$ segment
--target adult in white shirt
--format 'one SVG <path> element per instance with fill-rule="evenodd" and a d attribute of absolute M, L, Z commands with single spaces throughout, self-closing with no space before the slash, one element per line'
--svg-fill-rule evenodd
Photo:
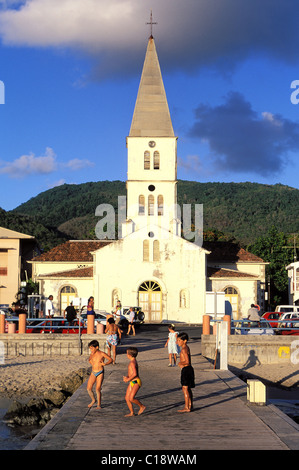
<path fill-rule="evenodd" d="M 50 295 L 47 300 L 46 302 L 45 311 L 45 315 L 50 318 L 54 316 L 54 312 L 53 299 L 53 295 Z"/>

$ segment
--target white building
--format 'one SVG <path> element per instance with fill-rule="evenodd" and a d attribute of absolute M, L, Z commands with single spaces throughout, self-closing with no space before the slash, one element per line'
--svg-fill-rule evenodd
<path fill-rule="evenodd" d="M 177 138 L 174 134 L 154 40 L 151 35 L 148 44 L 140 84 L 127 145 L 128 158 L 126 218 L 122 225 L 122 235 L 117 241 L 74 241 L 68 242 L 33 260 L 33 270 L 35 279 L 40 281 L 41 293 L 46 296 L 52 294 L 59 310 L 73 297 L 95 297 L 95 307 L 111 311 L 119 298 L 124 306 L 141 306 L 148 321 L 178 321 L 201 323 L 205 308 L 206 290 L 223 291 L 231 304 L 233 316 L 239 318 L 245 315 L 252 302 L 258 303 L 263 307 L 264 297 L 265 263 L 259 258 L 232 244 L 212 246 L 188 241 L 181 237 L 181 223 L 180 210 L 177 206 Z M 65 290 L 71 290 L 71 295 L 67 296 Z M 74 255 L 74 246 L 78 252 Z"/>
<path fill-rule="evenodd" d="M 287 266 L 286 268 L 288 273 L 289 283 L 288 287 L 289 299 L 289 304 L 292 305 L 299 305 L 299 261 L 295 261 Z"/>

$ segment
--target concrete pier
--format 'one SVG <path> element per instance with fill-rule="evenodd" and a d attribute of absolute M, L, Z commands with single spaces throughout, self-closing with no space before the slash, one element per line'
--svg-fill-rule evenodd
<path fill-rule="evenodd" d="M 86 383 L 81 386 L 56 415 L 27 446 L 25 450 L 96 450 L 101 451 L 99 455 L 121 451 L 128 452 L 134 457 L 134 451 L 145 451 L 154 450 L 169 453 L 189 452 L 190 456 L 199 450 L 299 450 L 299 426 L 272 404 L 262 406 L 250 403 L 247 399 L 247 385 L 227 370 L 214 370 L 213 365 L 201 355 L 200 333 L 198 328 L 186 328 L 191 338 L 189 343 L 196 380 L 196 386 L 193 390 L 194 400 L 194 411 L 190 413 L 177 413 L 183 407 L 184 401 L 180 381 L 180 367 L 168 367 L 168 351 L 164 347 L 168 333 L 164 326 L 154 332 L 139 330 L 136 336 L 124 337 L 124 344 L 118 348 L 117 364 L 106 367 L 102 395 L 102 409 L 88 408 L 90 400 L 86 390 Z M 126 356 L 126 348 L 132 344 L 139 349 L 138 361 L 142 385 L 137 397 L 147 407 L 142 415 L 128 418 L 123 416 L 129 412 L 124 398 L 127 385 L 123 381 L 123 376 L 127 374 L 128 360 Z"/>

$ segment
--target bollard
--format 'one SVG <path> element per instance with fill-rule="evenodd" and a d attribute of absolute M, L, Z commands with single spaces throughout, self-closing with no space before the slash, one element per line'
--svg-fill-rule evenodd
<path fill-rule="evenodd" d="M 95 315 L 91 314 L 88 314 L 87 317 L 87 334 L 94 334 L 94 325 Z"/>
<path fill-rule="evenodd" d="M 9 321 L 8 326 L 8 333 L 11 334 L 15 333 L 16 331 L 16 325 L 14 323 L 10 323 Z"/>
<path fill-rule="evenodd" d="M 100 323 L 97 323 L 97 327 L 96 330 L 97 334 L 104 334 L 104 325 Z"/>
<path fill-rule="evenodd" d="M 210 316 L 208 315 L 203 315 L 203 319 L 202 334 L 205 335 L 210 335 Z"/>
<path fill-rule="evenodd" d="M 19 316 L 19 331 L 17 331 L 21 334 L 25 334 L 26 332 L 26 313 L 20 313 Z"/>
<path fill-rule="evenodd" d="M 227 334 L 230 335 L 231 333 L 231 316 L 229 315 L 224 315 L 223 318 L 224 321 L 227 321 Z"/>
<path fill-rule="evenodd" d="M 0 312 L 0 334 L 4 334 L 5 332 L 5 313 L 1 311 Z"/>

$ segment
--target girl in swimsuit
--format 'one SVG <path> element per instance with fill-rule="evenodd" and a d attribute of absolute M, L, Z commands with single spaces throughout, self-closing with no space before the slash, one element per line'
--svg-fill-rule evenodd
<path fill-rule="evenodd" d="M 138 415 L 142 414 L 146 407 L 135 397 L 138 391 L 141 386 L 141 381 L 139 377 L 138 370 L 138 365 L 136 359 L 138 352 L 137 348 L 132 347 L 127 350 L 127 356 L 130 362 L 128 368 L 128 375 L 123 377 L 124 382 L 129 382 L 127 389 L 125 398 L 130 412 L 129 414 L 125 415 L 125 417 L 129 417 L 134 416 L 133 403 L 139 405 L 139 410 Z"/>
<path fill-rule="evenodd" d="M 117 363 L 116 362 L 116 347 L 120 341 L 121 337 L 122 330 L 115 324 L 115 319 L 111 317 L 107 320 L 107 324 L 105 332 L 108 336 L 107 337 L 106 344 L 108 348 L 108 354 L 110 358 L 111 356 L 111 348 L 113 351 L 113 364 Z"/>

